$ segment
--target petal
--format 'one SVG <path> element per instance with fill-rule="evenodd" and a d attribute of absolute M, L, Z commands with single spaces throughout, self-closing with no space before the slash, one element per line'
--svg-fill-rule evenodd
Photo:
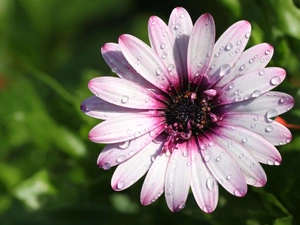
<path fill-rule="evenodd" d="M 97 161 L 98 166 L 104 169 L 108 169 L 111 167 L 119 164 L 134 156 L 136 154 L 157 137 L 164 129 L 164 124 L 160 126 L 159 126 L 153 130 L 137 138 L 118 143 L 110 144 L 104 147 L 104 148 L 100 154 Z"/>
<path fill-rule="evenodd" d="M 182 74 L 181 65 L 177 63 L 180 59 L 180 56 L 177 47 L 174 43 L 175 41 L 171 32 L 168 26 L 159 18 L 155 16 L 151 16 L 149 20 L 148 31 L 149 29 L 149 37 L 151 45 L 157 54 L 161 59 L 170 76 L 174 79 L 170 80 L 177 90 L 180 85 L 180 79 L 178 74 Z"/>
<path fill-rule="evenodd" d="M 119 77 L 129 80 L 145 88 L 151 89 L 155 87 L 147 81 L 141 76 L 136 71 L 128 62 L 121 51 L 121 50 L 118 44 L 114 43 L 107 43 L 101 48 L 101 52 L 107 64 L 111 67 L 112 71 L 116 73 Z"/>
<path fill-rule="evenodd" d="M 248 184 L 259 187 L 266 185 L 267 179 L 266 174 L 261 166 L 246 147 L 244 144 L 246 139 L 245 138 L 237 142 L 233 139 L 227 137 L 226 135 L 232 131 L 229 127 L 222 127 L 216 131 L 218 135 L 214 137 L 217 143 L 221 145 L 222 147 L 227 149 L 228 151 L 233 157 L 238 164 L 240 168 L 243 172 Z M 252 143 L 256 141 L 256 139 L 251 137 L 253 139 Z M 226 179 L 232 179 L 229 175 Z M 221 156 L 218 160 L 222 160 Z M 232 134 L 227 135 L 231 136 Z"/>
<path fill-rule="evenodd" d="M 168 163 L 169 159 L 169 155 L 165 154 L 159 154 L 155 159 L 148 172 L 143 184 L 141 192 L 141 203 L 144 205 L 148 205 L 152 203 L 163 193 L 165 180 L 165 173 Z"/>
<path fill-rule="evenodd" d="M 278 92 L 271 91 L 264 94 L 263 94 L 257 98 L 254 98 L 244 101 L 230 104 L 221 106 L 218 112 L 221 113 L 228 113 L 226 114 L 235 113 L 251 113 L 265 115 L 271 109 L 276 109 L 278 115 L 279 115 L 286 112 L 292 108 L 294 104 L 294 100 L 293 97 L 287 94 L 279 92 Z"/>
<path fill-rule="evenodd" d="M 80 107 L 81 109 L 85 114 L 95 118 L 105 120 L 123 115 L 128 113 L 129 114 L 146 112 L 142 110 L 125 108 L 120 106 L 115 105 L 105 101 L 102 99 L 95 96 L 91 96 L 83 101 Z"/>
<path fill-rule="evenodd" d="M 245 195 L 247 191 L 247 184 L 244 176 L 241 170 L 234 159 L 228 151 L 217 143 L 215 139 L 212 134 L 211 137 L 199 137 L 198 141 L 201 151 L 200 151 L 203 159 L 207 167 L 213 175 L 214 177 L 223 187 L 225 189 L 232 194 L 236 196 L 241 197 Z"/>
<path fill-rule="evenodd" d="M 135 183 L 138 180 L 147 172 L 151 165 L 153 161 L 159 153 L 161 151 L 162 147 L 162 142 L 156 142 L 154 141 L 149 144 L 141 151 L 133 157 L 118 166 L 114 173 L 111 181 L 111 185 L 114 190 L 119 191 L 123 190 L 129 187 Z"/>
<path fill-rule="evenodd" d="M 195 199 L 198 205 L 204 212 L 209 213 L 213 212 L 217 206 L 218 200 L 218 183 L 207 168 L 203 161 L 199 152 L 197 144 L 193 138 L 188 145 L 193 145 L 190 150 L 191 154 L 192 163 L 191 184 L 191 188 Z"/>
<path fill-rule="evenodd" d="M 223 77 L 227 75 L 240 57 L 247 43 L 250 36 L 251 28 L 251 24 L 247 21 L 239 21 L 234 24 L 225 31 L 220 37 L 215 44 L 211 62 L 209 67 L 208 76 L 209 83 L 214 83 Z"/>
<path fill-rule="evenodd" d="M 266 92 L 276 87 L 285 79 L 286 73 L 284 69 L 275 67 L 273 68 L 270 67 L 263 70 L 254 71 L 246 74 L 235 79 L 231 82 L 224 86 L 218 93 L 219 94 L 216 100 L 218 102 L 221 104 L 226 104 L 246 100 L 257 97 Z"/>
<path fill-rule="evenodd" d="M 266 115 L 263 116 L 254 114 L 228 114 L 223 117 L 221 124 L 232 126 L 233 130 L 238 126 L 243 127 L 262 136 L 266 139 L 273 145 L 277 146 L 278 145 L 282 145 L 290 142 L 292 137 L 291 133 L 286 127 L 279 123 L 270 119 L 270 117 L 277 116 L 277 110 L 269 110 Z"/>
<path fill-rule="evenodd" d="M 188 194 L 191 180 L 191 162 L 189 153 L 186 142 L 177 145 L 178 149 L 175 149 L 172 154 L 169 161 L 165 177 L 165 193 L 167 204 L 170 210 L 174 212 L 178 211 L 184 208 Z"/>
<path fill-rule="evenodd" d="M 224 135 L 231 139 L 235 142 L 241 144 L 250 151 L 253 156 L 260 162 L 266 164 L 279 165 L 281 161 L 281 156 L 277 149 L 267 140 L 262 136 L 247 129 L 242 127 L 237 126 L 233 127 L 228 125 L 222 125 L 222 127 L 219 127 L 215 132 L 219 132 Z M 232 144 L 231 141 L 228 141 L 227 146 L 231 148 Z"/>
<path fill-rule="evenodd" d="M 193 24 L 189 14 L 188 13 L 185 9 L 181 7 L 176 7 L 172 12 L 170 16 L 168 25 L 170 29 L 173 34 L 173 38 L 175 39 L 175 43 L 178 49 L 180 57 L 180 59 L 175 58 L 177 67 L 177 70 L 181 68 L 182 74 L 182 78 L 185 79 L 188 77 L 187 70 L 187 52 L 190 34 L 193 27 Z M 178 70 L 178 74 L 180 74 L 180 70 Z M 185 83 L 188 80 L 184 80 Z"/>
<path fill-rule="evenodd" d="M 131 35 L 125 34 L 119 37 L 119 44 L 123 54 L 129 63 L 133 66 L 136 71 L 148 81 L 161 90 L 167 93 L 170 85 L 168 72 L 162 61 L 158 57 L 154 50 L 137 38 Z"/>
<path fill-rule="evenodd" d="M 117 143 L 133 139 L 138 137 L 159 126 L 165 122 L 165 118 L 162 116 L 155 116 L 140 114 L 129 114 L 107 120 L 99 124 L 92 129 L 89 134 L 89 139 L 94 142 L 101 143 Z"/>
<path fill-rule="evenodd" d="M 206 13 L 201 16 L 196 22 L 191 33 L 190 39 L 188 47 L 188 54 L 187 58 L 188 64 L 188 74 L 190 82 L 199 82 L 199 79 L 195 80 L 196 77 L 201 78 L 206 72 L 210 62 L 211 56 L 213 50 L 215 39 L 215 26 L 213 18 L 210 14 Z"/>
<path fill-rule="evenodd" d="M 265 67 L 269 62 L 273 55 L 274 50 L 272 46 L 266 43 L 261 43 L 250 48 L 243 52 L 241 56 L 228 75 L 224 76 L 215 86 L 214 84 L 214 88 L 219 88 L 225 85 L 236 77 L 242 74 L 248 73 L 253 71 L 265 68 Z"/>
<path fill-rule="evenodd" d="M 162 102 L 156 99 L 154 94 L 146 89 L 128 80 L 118 78 L 114 77 L 98 77 L 91 80 L 88 85 L 90 90 L 97 96 L 101 96 L 102 99 L 113 104 L 114 104 L 128 108 L 141 109 L 158 109 L 165 108 L 165 104 Z"/>

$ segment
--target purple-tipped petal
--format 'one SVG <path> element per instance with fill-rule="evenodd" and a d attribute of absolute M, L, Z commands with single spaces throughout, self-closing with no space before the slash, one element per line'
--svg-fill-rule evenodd
<path fill-rule="evenodd" d="M 158 109 L 165 108 L 165 103 L 162 102 L 156 99 L 156 97 L 153 93 L 130 81 L 123 79 L 112 77 L 99 77 L 92 79 L 89 83 L 89 87 L 92 92 L 97 96 L 101 96 L 102 99 L 113 104 L 114 104 L 128 108 L 139 109 Z"/>
<path fill-rule="evenodd" d="M 277 67 L 271 68 L 270 67 L 262 70 L 259 70 L 248 73 L 235 79 L 231 82 L 224 86 L 218 93 L 219 95 L 216 100 L 218 102 L 221 104 L 225 104 L 247 100 L 251 98 L 255 98 L 279 85 L 285 78 L 286 74 L 285 70 L 281 68 L 275 68 Z"/>
<path fill-rule="evenodd" d="M 236 196 L 240 197 L 244 196 L 247 192 L 247 184 L 244 176 L 231 154 L 224 148 L 217 143 L 214 135 L 210 135 L 210 137 L 199 137 L 198 141 L 200 148 L 200 152 L 205 163 L 207 167 L 213 175 L 216 180 L 230 193 Z"/>
<path fill-rule="evenodd" d="M 215 26 L 214 21 L 211 15 L 207 13 L 201 16 L 196 22 L 191 33 L 190 39 L 188 47 L 188 54 L 187 58 L 188 64 L 188 77 L 190 83 L 198 83 L 201 81 L 201 77 L 205 75 L 210 62 L 211 56 L 213 50 L 215 39 Z"/>
<path fill-rule="evenodd" d="M 221 124 L 231 126 L 233 130 L 237 127 L 235 126 L 243 127 L 249 130 L 262 136 L 266 139 L 273 145 L 277 146 L 286 144 L 291 141 L 292 135 L 290 131 L 286 127 L 281 124 L 277 122 L 272 120 L 272 118 L 277 116 L 277 109 L 270 109 L 265 115 L 240 113 L 234 114 L 228 114 L 223 117 Z"/>
<path fill-rule="evenodd" d="M 141 136 L 151 130 L 159 126 L 165 122 L 165 118 L 162 116 L 155 116 L 140 114 L 129 114 L 107 120 L 97 125 L 90 131 L 89 135 L 89 139 L 94 142 L 101 143 L 117 143 L 133 139 Z"/>
<path fill-rule="evenodd" d="M 203 161 L 198 149 L 199 148 L 197 144 L 194 139 L 191 139 L 189 145 L 190 146 L 194 146 L 190 148 L 192 162 L 191 181 L 191 188 L 195 199 L 198 205 L 204 212 L 209 213 L 213 212 L 217 206 L 218 200 L 218 184 L 216 180 L 207 168 Z"/>
<path fill-rule="evenodd" d="M 141 203 L 144 205 L 148 205 L 154 202 L 163 193 L 165 182 L 165 176 L 166 170 L 169 160 L 169 155 L 165 154 L 159 154 L 155 159 L 148 172 L 144 181 L 141 192 Z"/>
<path fill-rule="evenodd" d="M 138 180 L 147 172 L 151 165 L 153 161 L 161 150 L 162 146 L 162 142 L 158 143 L 154 141 L 150 143 L 144 148 L 144 149 L 134 156 L 128 160 L 118 166 L 114 173 L 111 181 L 111 185 L 114 190 L 119 191 L 123 190 L 129 187 L 135 183 Z"/>
<path fill-rule="evenodd" d="M 99 119 L 105 120 L 116 117 L 126 114 L 140 113 L 144 113 L 145 111 L 146 110 L 142 110 L 126 108 L 112 104 L 101 99 L 95 96 L 91 96 L 83 101 L 80 107 L 83 113 L 92 117 Z"/>
<path fill-rule="evenodd" d="M 214 83 L 223 77 L 229 74 L 232 68 L 240 57 L 247 43 L 250 36 L 251 28 L 251 24 L 247 21 L 239 21 L 227 29 L 221 36 L 217 41 L 214 47 L 212 58 L 209 67 L 208 75 L 208 79 L 209 83 L 213 84 Z"/>
<path fill-rule="evenodd" d="M 98 158 L 97 161 L 98 166 L 104 169 L 108 169 L 111 167 L 119 164 L 134 156 L 136 154 L 157 137 L 164 129 L 164 125 L 160 125 L 160 126 L 137 138 L 118 143 L 109 144 L 103 149 Z"/>
<path fill-rule="evenodd" d="M 148 31 L 149 29 L 149 37 L 152 48 L 154 49 L 158 56 L 162 61 L 170 76 L 172 77 L 171 82 L 177 90 L 180 85 L 180 79 L 179 74 L 182 74 L 181 68 L 179 63 L 180 61 L 180 56 L 177 47 L 174 43 L 175 41 L 171 32 L 168 26 L 159 18 L 153 15 L 149 20 Z M 180 66 L 177 68 L 178 64 Z"/>
<path fill-rule="evenodd" d="M 287 94 L 279 92 L 270 91 L 270 92 L 265 93 L 260 96 L 257 98 L 253 98 L 245 101 L 239 102 L 234 103 L 226 105 L 222 105 L 219 110 L 219 113 L 225 113 L 229 114 L 236 113 L 250 113 L 257 114 L 266 115 L 268 111 L 273 108 L 274 110 L 276 107 L 277 114 L 279 115 L 286 112 L 292 108 L 294 104 L 294 100 L 293 97 Z"/>
<path fill-rule="evenodd" d="M 281 163 L 281 156 L 277 149 L 267 140 L 262 136 L 252 131 L 242 127 L 237 126 L 233 126 L 225 125 L 227 126 L 222 125 L 224 126 L 218 128 L 216 131 L 226 136 L 234 141 L 234 142 L 242 144 L 245 148 L 249 150 L 254 157 L 260 162 L 265 164 L 278 165 Z M 232 142 L 228 141 L 228 142 L 228 146 L 230 147 Z"/>
<path fill-rule="evenodd" d="M 217 131 L 215 131 L 219 134 L 214 137 L 218 144 L 227 149 L 228 151 L 233 157 L 235 161 L 243 172 L 248 184 L 259 187 L 264 186 L 267 181 L 266 175 L 263 169 L 256 159 L 252 155 L 250 151 L 248 150 L 244 144 L 248 137 L 243 137 L 238 143 L 233 139 L 227 137 L 226 135 L 231 132 L 231 128 L 223 128 L 217 129 Z M 225 179 L 229 180 L 232 178 L 229 176 Z M 222 160 L 222 157 L 220 156 L 219 160 Z"/>
<path fill-rule="evenodd" d="M 179 76 L 180 75 L 180 71 L 182 72 L 181 76 L 182 82 L 187 83 L 187 79 L 188 75 L 187 70 L 187 52 L 190 35 L 191 31 L 193 27 L 193 24 L 189 14 L 188 13 L 185 9 L 181 7 L 176 7 L 172 12 L 170 16 L 168 25 L 173 35 L 173 37 L 175 41 L 175 45 L 176 45 L 179 52 L 179 59 L 175 58 L 176 63 L 178 71 Z"/>
<path fill-rule="evenodd" d="M 119 44 L 123 54 L 127 60 L 133 67 L 136 71 L 148 81 L 161 90 L 167 93 L 169 89 L 171 84 L 169 75 L 167 69 L 152 48 L 151 48 L 143 42 L 135 37 L 127 34 L 125 34 L 119 37 Z"/>
<path fill-rule="evenodd" d="M 266 66 L 269 62 L 273 55 L 274 50 L 272 46 L 266 43 L 262 43 L 254 46 L 250 48 L 243 52 L 241 56 L 231 70 L 229 74 L 225 76 L 221 79 L 219 81 L 215 86 L 214 84 L 214 88 L 221 88 L 235 78 L 243 74 L 265 68 Z"/>
<path fill-rule="evenodd" d="M 187 144 L 185 142 L 177 145 L 177 149 L 174 150 L 171 156 L 168 164 L 166 173 L 165 178 L 165 188 L 164 186 L 165 195 L 168 207 L 171 211 L 176 212 L 184 208 L 186 203 L 187 198 L 191 180 L 191 163 L 190 153 L 187 148 Z"/>
<path fill-rule="evenodd" d="M 145 88 L 153 88 L 155 87 L 141 76 L 136 71 L 128 62 L 121 51 L 121 50 L 118 44 L 114 43 L 107 43 L 101 48 L 101 52 L 107 64 L 109 65 L 113 72 L 114 72 L 120 77 L 131 81 Z"/>

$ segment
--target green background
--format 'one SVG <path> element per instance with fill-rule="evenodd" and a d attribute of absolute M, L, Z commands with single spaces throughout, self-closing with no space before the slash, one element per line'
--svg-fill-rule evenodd
<path fill-rule="evenodd" d="M 145 207 L 140 205 L 139 198 L 142 180 L 123 192 L 114 192 L 109 185 L 114 168 L 107 171 L 99 169 L 96 164 L 96 160 L 103 146 L 89 141 L 87 137 L 89 130 L 100 121 L 84 115 L 79 108 L 81 102 L 91 95 L 87 87 L 88 81 L 94 77 L 113 74 L 102 58 L 100 48 L 105 42 L 117 42 L 118 37 L 124 33 L 130 33 L 149 43 L 147 35 L 147 20 L 152 15 L 157 15 L 167 21 L 173 8 L 180 5 L 188 10 L 194 22 L 202 13 L 209 12 L 214 17 L 217 28 L 217 38 L 228 27 L 242 18 L 251 22 L 253 30 L 248 47 L 266 41 L 275 47 L 275 54 L 269 66 L 278 66 L 287 70 L 287 79 L 276 89 L 294 95 L 296 103 L 293 109 L 282 116 L 290 124 L 300 125 L 300 109 L 299 105 L 300 85 L 300 0 L 183 0 L 154 0 L 150 1 L 128 0 L 0 0 L 0 225 L 54 224 L 61 225 L 97 224 L 106 225 L 164 224 L 239 225 L 283 225 L 300 224 L 300 133 L 298 129 L 292 129 L 293 139 L 289 145 L 278 147 L 284 159 L 282 165 L 278 167 L 264 166 L 268 176 L 268 182 L 264 188 L 250 188 L 247 195 L 243 198 L 234 197 L 221 188 L 218 208 L 211 214 L 206 214 L 200 210 L 190 193 L 186 208 L 177 213 L 170 212 L 163 196 L 150 206 Z"/>

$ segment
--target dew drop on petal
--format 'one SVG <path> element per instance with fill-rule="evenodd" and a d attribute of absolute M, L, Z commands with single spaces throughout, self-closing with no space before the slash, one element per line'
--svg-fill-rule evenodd
<path fill-rule="evenodd" d="M 260 70 L 259 73 L 260 77 L 261 76 L 265 74 L 265 71 L 264 70 Z"/>
<path fill-rule="evenodd" d="M 249 64 L 253 63 L 254 61 L 254 59 L 252 58 L 249 60 Z"/>
<path fill-rule="evenodd" d="M 269 121 L 273 121 L 271 120 L 270 119 L 275 117 L 278 116 L 278 111 L 275 109 L 271 109 L 269 110 L 268 110 L 266 114 L 268 120 L 269 119 Z"/>
<path fill-rule="evenodd" d="M 206 182 L 206 186 L 208 189 L 208 190 L 212 191 L 214 189 L 215 183 L 215 179 L 214 181 L 213 177 L 208 177 L 210 178 L 207 178 Z"/>
<path fill-rule="evenodd" d="M 160 46 L 161 49 L 164 49 L 165 47 L 165 43 L 161 43 Z"/>
<path fill-rule="evenodd" d="M 248 140 L 248 138 L 246 137 L 242 139 L 242 143 L 246 143 Z"/>
<path fill-rule="evenodd" d="M 116 161 L 117 163 L 121 163 L 125 161 L 126 160 L 126 156 L 124 155 L 120 155 L 122 156 L 117 157 Z"/>
<path fill-rule="evenodd" d="M 240 197 L 244 196 L 245 192 L 241 189 L 238 189 L 234 190 L 233 194 L 236 196 Z"/>
<path fill-rule="evenodd" d="M 226 180 L 230 180 L 232 177 L 232 175 L 228 175 L 226 178 Z"/>
<path fill-rule="evenodd" d="M 270 54 L 270 50 L 266 50 L 265 53 L 265 55 L 269 55 Z"/>
<path fill-rule="evenodd" d="M 209 155 L 205 155 L 204 157 L 204 161 L 207 162 L 211 159 L 211 156 Z"/>
<path fill-rule="evenodd" d="M 239 70 L 242 71 L 246 68 L 245 64 L 244 64 L 240 66 Z"/>
<path fill-rule="evenodd" d="M 171 71 L 175 68 L 174 64 L 169 64 L 167 68 L 168 71 L 170 72 Z"/>
<path fill-rule="evenodd" d="M 248 39 L 250 36 L 251 35 L 250 32 L 248 32 L 244 35 L 246 36 L 244 37 Z"/>
<path fill-rule="evenodd" d="M 184 18 L 185 16 L 185 14 L 183 12 L 180 16 L 180 18 Z"/>
<path fill-rule="evenodd" d="M 120 190 L 123 189 L 125 186 L 125 182 L 124 181 L 119 181 L 121 182 L 118 182 L 116 187 L 118 187 L 116 188 Z"/>
<path fill-rule="evenodd" d="M 124 95 L 121 99 L 121 103 L 126 104 L 128 102 L 129 98 L 128 96 Z"/>
<path fill-rule="evenodd" d="M 274 165 L 274 161 L 270 159 L 268 161 L 267 159 L 267 164 L 270 165 Z"/>
<path fill-rule="evenodd" d="M 183 209 L 185 207 L 186 203 L 183 201 L 179 204 L 178 208 L 181 209 Z"/>
<path fill-rule="evenodd" d="M 281 104 L 285 103 L 286 99 L 286 97 L 281 97 L 279 101 L 279 104 Z"/>
<path fill-rule="evenodd" d="M 161 68 L 157 68 L 156 71 L 156 75 L 158 75 L 158 76 L 162 74 L 162 69 Z"/>
<path fill-rule="evenodd" d="M 234 83 L 230 83 L 228 87 L 229 90 L 230 88 L 230 90 L 234 88 L 235 86 L 235 84 Z"/>
<path fill-rule="evenodd" d="M 239 40 L 237 41 L 237 45 L 239 45 L 243 42 L 240 40 Z"/>
<path fill-rule="evenodd" d="M 221 157 L 217 157 L 216 160 L 216 162 L 220 162 L 222 158 Z"/>
<path fill-rule="evenodd" d="M 111 167 L 109 163 L 108 164 L 107 162 L 103 164 L 102 168 L 105 170 L 111 169 L 109 168 Z"/>
<path fill-rule="evenodd" d="M 229 43 L 225 46 L 225 50 L 228 51 L 232 49 L 233 47 L 232 43 Z"/>
<path fill-rule="evenodd" d="M 277 76 L 273 77 L 270 81 L 271 85 L 278 85 L 281 81 L 280 77 Z"/>
<path fill-rule="evenodd" d="M 163 59 L 167 59 L 165 58 L 169 55 L 165 52 L 164 51 L 161 55 L 162 60 Z"/>
<path fill-rule="evenodd" d="M 138 56 L 137 59 L 139 61 L 143 58 L 140 56 Z"/>
<path fill-rule="evenodd" d="M 214 146 L 214 142 L 210 141 L 212 142 L 209 142 L 208 146 L 210 147 Z"/>
<path fill-rule="evenodd" d="M 203 150 L 207 149 L 207 145 L 205 144 L 201 144 L 200 147 L 201 150 Z"/>
<path fill-rule="evenodd" d="M 119 148 L 124 149 L 128 148 L 130 144 L 130 141 L 127 141 L 123 142 L 119 144 Z"/>
<path fill-rule="evenodd" d="M 274 165 L 278 166 L 279 164 L 280 166 L 280 162 L 276 160 L 274 161 Z"/>
<path fill-rule="evenodd" d="M 231 66 L 228 64 L 223 64 L 220 68 L 219 76 L 223 77 L 224 76 L 229 74 L 231 70 Z"/>
<path fill-rule="evenodd" d="M 250 165 L 251 169 L 254 165 L 254 163 L 251 163 Z"/>
<path fill-rule="evenodd" d="M 273 127 L 271 125 L 267 125 L 269 126 L 265 126 L 267 127 L 265 128 L 266 132 L 270 132 L 273 131 Z"/>
<path fill-rule="evenodd" d="M 261 91 L 259 90 L 255 90 L 251 95 L 252 98 L 257 97 L 261 95 Z"/>

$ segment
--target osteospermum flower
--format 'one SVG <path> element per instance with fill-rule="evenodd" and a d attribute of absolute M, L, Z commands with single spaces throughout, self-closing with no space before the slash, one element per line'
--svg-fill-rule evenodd
<path fill-rule="evenodd" d="M 287 144 L 291 139 L 291 134 L 287 128 L 273 120 L 276 116 L 289 110 L 293 105 L 294 99 L 285 93 L 270 91 L 284 80 L 286 73 L 282 68 L 274 67 L 265 68 L 273 54 L 273 47 L 265 43 L 259 44 L 244 51 L 250 36 L 251 27 L 248 21 L 239 21 L 227 29 L 215 44 L 215 25 L 211 14 L 203 14 L 193 26 L 189 15 L 184 8 L 175 8 L 171 14 L 168 25 L 155 15 L 150 18 L 148 28 L 151 47 L 135 37 L 127 34 L 121 35 L 117 44 L 109 42 L 102 47 L 102 54 L 106 62 L 119 77 L 100 77 L 90 80 L 88 87 L 95 95 L 85 100 L 81 106 L 82 111 L 88 115 L 105 121 L 94 127 L 89 134 L 89 139 L 95 142 L 107 144 L 99 156 L 97 164 L 105 170 L 118 164 L 111 181 L 112 188 L 118 192 L 129 187 L 146 174 L 141 193 L 141 204 L 146 205 L 153 203 L 164 192 L 168 207 L 174 212 L 184 208 L 190 187 L 200 208 L 207 213 L 212 212 L 216 207 L 218 199 L 218 189 L 219 185 L 235 196 L 244 196 L 247 191 L 247 184 L 258 187 L 265 185 L 267 177 L 260 163 L 278 166 L 281 162 L 280 152 L 273 146 Z"/>

